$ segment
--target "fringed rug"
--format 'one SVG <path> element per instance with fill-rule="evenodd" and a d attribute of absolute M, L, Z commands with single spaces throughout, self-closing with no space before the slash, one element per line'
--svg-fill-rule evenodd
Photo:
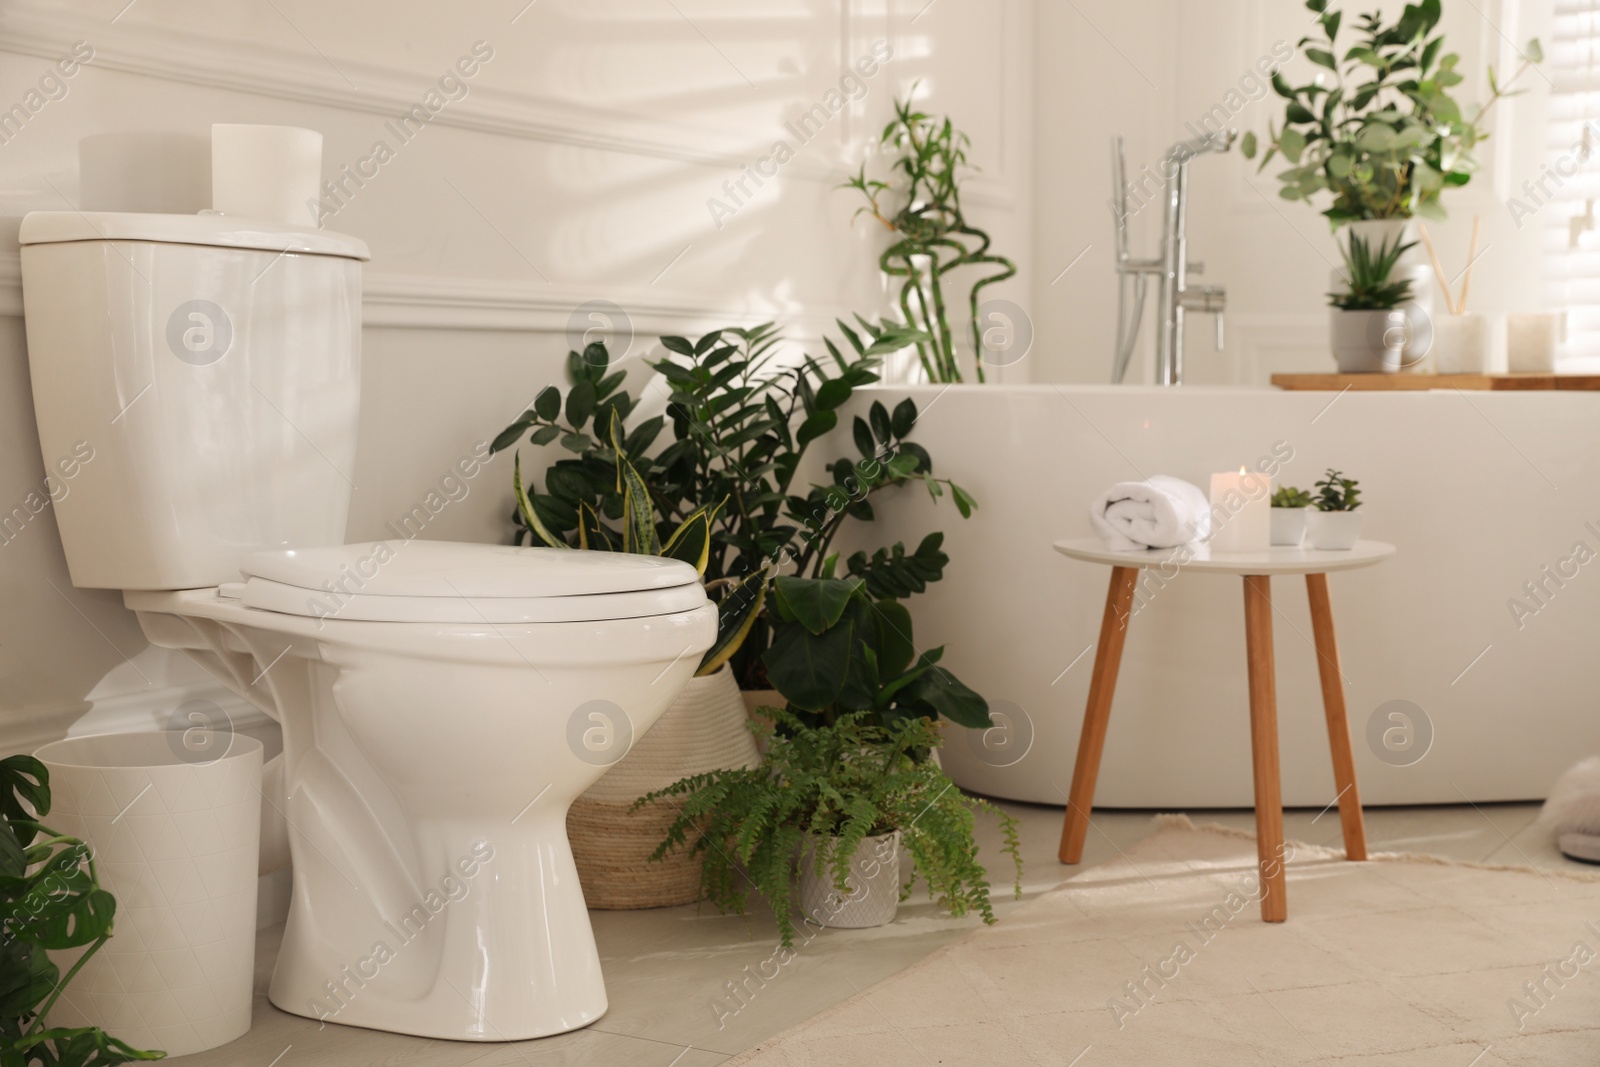
<path fill-rule="evenodd" d="M 1594 1067 L 1600 1063 L 1600 876 L 1455 863 L 1419 856 L 1377 854 L 1367 863 L 1347 863 L 1338 852 L 1298 843 L 1288 846 L 1288 923 L 1265 925 L 1259 919 L 1255 848 L 1251 835 L 1218 826 L 1195 826 L 1184 816 L 1159 816 L 1154 834 L 1117 860 L 1086 871 L 1001 920 L 729 1062 L 729 1067 L 959 1067 L 1167 1065 L 1231 1067 L 1312 1063 L 1422 1067 Z"/>

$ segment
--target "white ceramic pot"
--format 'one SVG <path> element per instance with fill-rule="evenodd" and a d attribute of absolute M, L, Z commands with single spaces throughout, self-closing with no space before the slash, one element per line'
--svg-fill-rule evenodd
<path fill-rule="evenodd" d="M 1359 538 L 1362 515 L 1359 511 L 1325 511 L 1315 510 L 1308 517 L 1308 532 L 1312 548 L 1323 550 L 1348 550 L 1353 548 Z"/>
<path fill-rule="evenodd" d="M 1410 336 L 1406 312 L 1400 309 L 1349 311 L 1330 307 L 1330 342 L 1339 373 L 1395 373 L 1401 369 L 1406 339 Z"/>
<path fill-rule="evenodd" d="M 188 732 L 156 732 L 72 737 L 43 746 L 34 754 L 49 770 L 54 804 L 44 823 L 91 846 L 101 885 L 117 898 L 115 935 L 90 958 L 49 1013 L 48 1026 L 99 1026 L 137 1048 L 165 1050 L 172 1057 L 211 1049 L 241 1037 L 251 1025 L 263 747 L 258 740 L 229 732 L 223 751 L 202 753 L 191 746 Z M 50 954 L 64 975 L 84 950 L 77 949 Z"/>
<path fill-rule="evenodd" d="M 863 839 L 851 861 L 851 873 L 847 876 L 848 894 L 841 894 L 834 886 L 829 868 L 829 860 L 836 838 L 821 839 L 801 854 L 797 902 L 804 918 L 827 927 L 860 928 L 879 926 L 893 921 L 898 905 L 901 882 L 899 860 L 900 832 L 895 832 Z M 824 871 L 820 876 L 816 871 L 817 849 L 823 853 Z"/>
<path fill-rule="evenodd" d="M 1400 306 L 1406 317 L 1407 331 L 1396 370 L 1400 373 L 1434 373 L 1433 347 L 1434 343 L 1433 324 L 1437 286 L 1435 275 L 1420 246 L 1414 220 L 1409 218 L 1357 220 L 1346 225 L 1344 241 L 1348 242 L 1350 236 L 1359 236 L 1374 250 L 1397 240 L 1415 244 L 1399 259 L 1393 276 L 1411 281 L 1412 299 Z M 1332 287 L 1336 290 L 1344 285 L 1343 267 L 1332 272 Z"/>
<path fill-rule="evenodd" d="M 1314 509 L 1309 506 L 1301 507 L 1275 507 L 1270 508 L 1271 520 L 1270 545 L 1296 547 L 1301 545 L 1306 532 L 1308 515 Z"/>

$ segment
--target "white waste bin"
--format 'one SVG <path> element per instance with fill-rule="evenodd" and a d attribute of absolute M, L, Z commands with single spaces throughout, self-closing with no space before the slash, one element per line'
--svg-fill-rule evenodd
<path fill-rule="evenodd" d="M 48 1026 L 97 1026 L 136 1048 L 161 1049 L 174 1056 L 210 1049 L 238 1038 L 251 1026 L 263 747 L 258 740 L 229 732 L 195 747 L 190 730 L 77 737 L 48 744 L 34 753 L 49 772 L 53 806 L 43 822 L 54 830 L 83 839 L 91 848 L 100 882 L 117 900 L 112 937 L 73 979 L 49 1014 Z M 51 954 L 63 974 L 84 950 Z"/>

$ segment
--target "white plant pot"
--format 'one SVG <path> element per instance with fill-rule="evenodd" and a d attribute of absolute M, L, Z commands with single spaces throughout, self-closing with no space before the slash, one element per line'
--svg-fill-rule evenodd
<path fill-rule="evenodd" d="M 252 738 L 229 732 L 223 752 L 198 754 L 183 731 L 69 737 L 34 752 L 49 772 L 54 803 L 45 824 L 85 841 L 93 851 L 100 883 L 116 897 L 115 935 L 86 963 L 48 1015 L 49 1026 L 97 1026 L 137 1048 L 165 1050 L 170 1057 L 191 1054 L 232 1042 L 251 1028 L 263 744 Z M 84 950 L 77 949 L 50 954 L 64 975 Z"/>
<path fill-rule="evenodd" d="M 1308 515 L 1314 509 L 1310 507 L 1275 507 L 1270 508 L 1271 520 L 1270 545 L 1296 547 L 1302 544 L 1306 532 Z"/>
<path fill-rule="evenodd" d="M 849 894 L 841 894 L 833 884 L 828 861 L 837 838 L 822 839 L 801 853 L 797 901 L 804 918 L 827 927 L 860 928 L 881 926 L 894 920 L 897 909 L 901 884 L 899 861 L 900 832 L 895 832 L 863 839 L 851 861 L 851 872 L 847 879 Z M 817 849 L 822 851 L 824 862 L 823 874 L 816 872 Z"/>
<path fill-rule="evenodd" d="M 1497 317 L 1479 314 L 1444 315 L 1435 321 L 1435 342 L 1436 364 L 1439 374 L 1480 374 L 1490 372 L 1496 340 L 1496 329 L 1503 324 Z"/>
<path fill-rule="evenodd" d="M 1330 343 L 1339 373 L 1396 373 L 1401 369 L 1406 341 L 1410 334 L 1406 312 L 1400 309 L 1349 311 L 1330 307 Z"/>
<path fill-rule="evenodd" d="M 1348 550 L 1353 548 L 1359 538 L 1362 515 L 1357 511 L 1314 511 L 1308 517 L 1308 532 L 1312 548 L 1320 550 Z"/>
<path fill-rule="evenodd" d="M 1431 373 L 1435 370 L 1433 357 L 1434 337 L 1433 325 L 1437 282 L 1420 246 L 1416 246 L 1407 251 L 1395 266 L 1394 277 L 1411 281 L 1412 299 L 1400 306 L 1406 317 L 1406 334 L 1395 373 Z M 1348 242 L 1350 236 L 1359 236 L 1374 250 L 1397 239 L 1417 245 L 1417 233 L 1413 218 L 1393 218 L 1357 221 L 1346 224 L 1344 242 Z M 1345 281 L 1343 268 L 1330 272 L 1332 290 L 1342 289 Z"/>

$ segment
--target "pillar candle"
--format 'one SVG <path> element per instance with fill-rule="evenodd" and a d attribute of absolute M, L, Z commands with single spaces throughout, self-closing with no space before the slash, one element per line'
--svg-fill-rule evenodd
<path fill-rule="evenodd" d="M 1210 497 L 1213 533 L 1209 543 L 1214 552 L 1265 552 L 1270 546 L 1270 484 L 1266 475 L 1241 468 L 1237 471 L 1211 474 Z"/>

